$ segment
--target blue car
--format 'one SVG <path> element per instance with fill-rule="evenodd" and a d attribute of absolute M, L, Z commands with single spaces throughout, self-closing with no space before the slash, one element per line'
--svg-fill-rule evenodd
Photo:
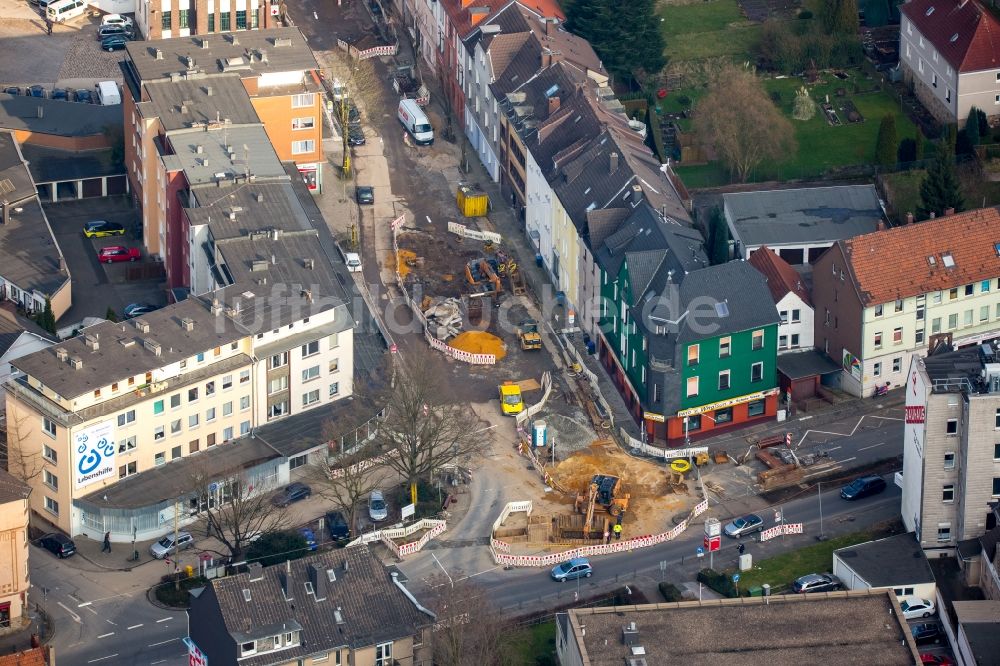
<path fill-rule="evenodd" d="M 590 578 L 593 570 L 589 562 L 586 558 L 573 558 L 554 567 L 551 572 L 551 575 L 554 580 L 561 582 L 581 578 Z"/>
<path fill-rule="evenodd" d="M 299 532 L 305 540 L 309 551 L 313 551 L 317 550 L 317 543 L 314 532 L 311 528 L 305 527 L 299 528 Z"/>

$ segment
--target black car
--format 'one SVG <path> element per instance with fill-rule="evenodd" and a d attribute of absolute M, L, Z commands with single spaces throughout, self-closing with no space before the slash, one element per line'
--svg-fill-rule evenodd
<path fill-rule="evenodd" d="M 333 511 L 325 514 L 325 522 L 330 538 L 335 541 L 346 540 L 350 539 L 350 528 L 346 520 L 340 511 Z"/>
<path fill-rule="evenodd" d="M 887 487 L 885 480 L 879 476 L 871 475 L 856 479 L 846 486 L 841 489 L 841 497 L 846 500 L 856 500 L 883 492 Z"/>
<path fill-rule="evenodd" d="M 272 504 L 283 507 L 300 500 L 307 498 L 311 495 L 311 489 L 307 484 L 296 482 L 287 486 L 272 497 Z"/>
<path fill-rule="evenodd" d="M 50 99 L 55 100 L 68 101 L 69 97 L 69 91 L 65 89 L 58 88 L 54 88 L 51 93 Z"/>
<path fill-rule="evenodd" d="M 99 27 L 97 33 L 97 39 L 100 41 L 112 36 L 122 36 L 131 39 L 133 35 L 133 32 L 131 28 L 123 24 L 106 24 Z"/>
<path fill-rule="evenodd" d="M 27 94 L 32 97 L 39 98 L 45 98 L 45 88 L 40 85 L 32 85 L 27 90 Z"/>
<path fill-rule="evenodd" d="M 936 644 L 941 642 L 943 635 L 940 624 L 934 623 L 927 623 L 923 624 L 911 625 L 911 632 L 915 642 L 917 645 L 932 644 Z"/>
<path fill-rule="evenodd" d="M 127 46 L 129 40 L 126 36 L 115 34 L 102 39 L 101 44 L 101 49 L 110 52 L 118 50 L 124 50 Z"/>
<path fill-rule="evenodd" d="M 40 538 L 38 544 L 39 546 L 48 550 L 60 558 L 65 558 L 75 554 L 76 550 L 75 544 L 71 539 L 64 535 L 59 533 L 49 533 Z"/>
<path fill-rule="evenodd" d="M 20 87 L 14 86 L 8 86 L 3 89 L 4 93 L 11 95 L 21 95 L 21 91 Z"/>
<path fill-rule="evenodd" d="M 126 319 L 130 319 L 144 315 L 159 309 L 157 306 L 146 303 L 132 303 L 124 307 L 123 314 Z"/>
<path fill-rule="evenodd" d="M 74 92 L 75 101 L 83 103 L 93 103 L 93 95 L 89 90 L 85 89 L 79 89 Z"/>
<path fill-rule="evenodd" d="M 356 200 L 358 204 L 374 205 L 374 191 L 372 186 L 357 186 L 356 191 Z"/>
<path fill-rule="evenodd" d="M 348 115 L 348 119 L 349 123 L 356 123 L 360 121 L 360 113 L 357 107 L 351 102 L 349 104 Z"/>
<path fill-rule="evenodd" d="M 352 126 L 349 128 L 348 135 L 348 144 L 352 146 L 366 145 L 366 138 L 363 131 Z"/>

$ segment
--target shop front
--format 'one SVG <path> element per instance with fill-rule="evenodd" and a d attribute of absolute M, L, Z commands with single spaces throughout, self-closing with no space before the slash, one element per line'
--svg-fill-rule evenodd
<path fill-rule="evenodd" d="M 668 417 L 664 415 L 648 412 L 643 413 L 648 442 L 665 438 L 669 444 L 681 445 L 688 437 L 692 438 L 770 418 L 774 418 L 777 414 L 778 402 L 778 388 L 770 389 L 678 411 L 675 415 Z"/>

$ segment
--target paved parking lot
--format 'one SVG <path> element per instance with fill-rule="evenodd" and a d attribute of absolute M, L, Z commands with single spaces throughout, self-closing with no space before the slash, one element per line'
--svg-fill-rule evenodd
<path fill-rule="evenodd" d="M 26 0 L 0 0 L 0 39 L 4 53 L 17 56 L 0 58 L 0 84 L 22 86 L 40 84 L 48 87 L 92 87 L 97 80 L 123 80 L 118 64 L 124 57 L 124 50 L 111 53 L 102 51 L 96 37 L 96 28 L 100 20 L 87 14 L 55 27 L 51 36 L 46 34 L 45 23 L 37 8 L 28 4 Z"/>
<path fill-rule="evenodd" d="M 98 262 L 97 253 L 102 246 L 119 245 L 142 248 L 141 229 L 136 210 L 131 207 L 127 196 L 62 202 L 45 206 L 45 210 L 72 276 L 73 305 L 59 322 L 61 326 L 75 323 L 86 317 L 103 317 L 110 306 L 120 315 L 126 305 L 133 302 L 147 302 L 158 305 L 166 304 L 166 294 L 162 281 L 157 279 L 126 282 L 126 273 L 142 263 L 127 263 L 104 265 Z M 87 239 L 81 230 L 88 221 L 100 219 L 123 224 L 129 232 L 124 236 Z"/>

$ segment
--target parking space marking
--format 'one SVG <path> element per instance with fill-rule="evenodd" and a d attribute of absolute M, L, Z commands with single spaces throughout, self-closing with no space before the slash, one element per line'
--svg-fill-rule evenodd
<path fill-rule="evenodd" d="M 71 610 L 61 602 L 57 602 L 57 605 L 64 609 L 72 617 L 75 622 L 82 624 L 81 617 Z"/>
<path fill-rule="evenodd" d="M 114 658 L 120 655 L 117 653 L 114 654 L 110 655 L 90 660 L 86 663 L 95 663 Z"/>
<path fill-rule="evenodd" d="M 160 623 L 168 621 L 174 619 L 171 617 L 166 617 L 155 621 L 157 622 L 155 623 Z"/>
<path fill-rule="evenodd" d="M 859 451 L 863 451 L 875 448 L 881 446 L 885 444 L 885 442 L 879 442 L 879 443 L 869 446 L 858 449 Z"/>
<path fill-rule="evenodd" d="M 180 637 L 176 637 L 171 639 L 151 644 L 148 645 L 148 647 L 155 647 L 171 643 L 182 639 L 178 638 Z"/>
<path fill-rule="evenodd" d="M 115 635 L 115 632 L 108 632 L 110 633 L 103 634 L 98 636 L 99 639 L 109 637 Z"/>
<path fill-rule="evenodd" d="M 139 623 L 141 624 L 138 624 L 127 627 L 127 630 L 132 630 L 143 626 L 143 623 Z"/>

